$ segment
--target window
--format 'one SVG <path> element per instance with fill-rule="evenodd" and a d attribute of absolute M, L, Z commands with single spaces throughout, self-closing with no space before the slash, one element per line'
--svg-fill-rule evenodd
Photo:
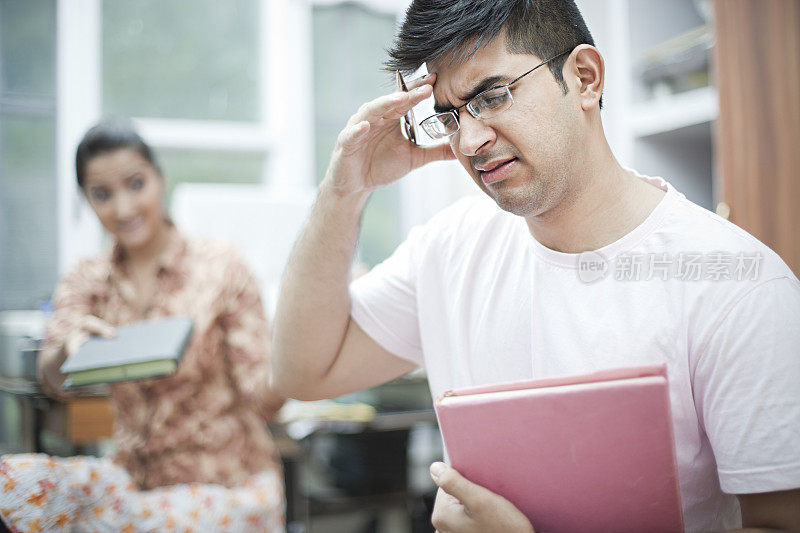
<path fill-rule="evenodd" d="M 360 104 L 394 89 L 393 79 L 381 69 L 404 1 L 270 0 L 136 0 L 82 0 L 76 8 L 71 0 L 0 0 L 0 233 L 0 309 L 35 308 L 49 298 L 58 276 L 74 266 L 79 258 L 97 253 L 102 244 L 102 229 L 74 183 L 74 149 L 87 127 L 104 115 L 130 116 L 155 150 L 172 189 L 181 182 L 265 184 L 265 194 L 307 196 L 324 175 L 337 134 Z M 440 165 L 375 192 L 365 212 L 360 244 L 361 259 L 373 265 L 389 255 L 409 229 L 446 204 L 451 195 Z"/>
<path fill-rule="evenodd" d="M 386 50 L 394 37 L 396 20 L 395 15 L 378 13 L 357 4 L 346 3 L 313 6 L 314 95 L 316 174 L 317 182 L 322 181 L 339 132 L 360 105 L 394 89 L 393 78 L 382 70 L 382 63 L 386 58 Z M 363 216 L 360 243 L 361 260 L 373 266 L 390 255 L 402 239 L 400 200 L 400 184 L 396 183 L 373 192 Z"/>
<path fill-rule="evenodd" d="M 36 308 L 49 299 L 58 275 L 55 140 L 55 75 L 55 1 L 22 2 L 11 0 L 0 0 L 0 192 L 0 310 Z"/>
<path fill-rule="evenodd" d="M 157 157 L 169 185 L 168 198 L 177 183 L 245 183 L 256 184 L 260 182 L 262 176 L 265 157 L 259 154 L 235 152 L 179 150 L 159 150 Z"/>
<path fill-rule="evenodd" d="M 102 17 L 102 115 L 134 117 L 145 140 L 154 147 L 170 186 L 170 193 L 179 182 L 225 183 L 258 183 L 264 180 L 269 136 L 265 134 L 267 117 L 262 51 L 262 11 L 267 5 L 259 0 L 199 0 L 164 2 L 160 0 L 144 0 L 133 2 L 104 0 Z"/>
<path fill-rule="evenodd" d="M 185 1 L 141 0 L 126 2 L 106 0 L 103 4 L 102 52 L 103 113 L 124 116 L 203 120 L 258 121 L 264 114 L 260 99 L 259 36 L 259 2 L 255 0 L 197 0 Z"/>

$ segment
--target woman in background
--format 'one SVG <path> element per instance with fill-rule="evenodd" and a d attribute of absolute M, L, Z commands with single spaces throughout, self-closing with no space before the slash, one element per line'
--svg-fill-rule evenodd
<path fill-rule="evenodd" d="M 115 239 L 110 252 L 82 262 L 58 284 L 54 297 L 55 308 L 39 361 L 40 382 L 48 395 L 63 399 L 61 365 L 90 335 L 113 336 L 115 325 L 176 315 L 190 316 L 194 321 L 193 335 L 175 375 L 110 385 L 116 454 L 110 459 L 83 457 L 61 459 L 40 455 L 15 455 L 0 457 L 0 516 L 13 530 L 144 531 L 156 530 L 233 531 L 283 531 L 284 496 L 279 458 L 265 423 L 274 417 L 284 400 L 268 390 L 268 329 L 256 282 L 238 254 L 229 247 L 187 238 L 166 217 L 163 202 L 166 184 L 150 149 L 127 122 L 102 122 L 88 131 L 76 151 L 77 181 L 102 225 Z"/>

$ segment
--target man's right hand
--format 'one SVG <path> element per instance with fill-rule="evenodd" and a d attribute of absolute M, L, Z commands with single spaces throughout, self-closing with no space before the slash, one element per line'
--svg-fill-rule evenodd
<path fill-rule="evenodd" d="M 431 147 L 420 147 L 405 139 L 402 134 L 399 121 L 411 108 L 430 96 L 436 75 L 431 74 L 410 84 L 409 92 L 399 92 L 382 96 L 363 105 L 349 120 L 346 126 L 339 134 L 324 181 L 337 195 L 344 196 L 368 192 L 397 180 L 411 171 L 433 161 L 455 159 L 448 143 Z"/>
<path fill-rule="evenodd" d="M 271 360 L 271 386 L 279 395 L 305 400 L 330 398 L 381 384 L 411 371 L 416 365 L 389 352 L 370 337 L 350 317 L 351 305 L 348 286 L 359 230 L 359 222 L 370 191 L 399 179 L 412 170 L 432 161 L 454 159 L 449 145 L 422 148 L 405 139 L 401 132 L 400 120 L 412 107 L 431 95 L 435 76 L 430 76 L 409 84 L 411 91 L 382 96 L 362 106 L 339 135 L 328 170 L 307 223 L 296 243 L 284 273 L 274 321 Z"/>
<path fill-rule="evenodd" d="M 83 318 L 66 339 L 61 350 L 39 359 L 39 375 L 40 383 L 45 393 L 54 398 L 63 399 L 69 396 L 62 388 L 66 376 L 60 372 L 60 368 L 66 359 L 75 354 L 80 347 L 93 335 L 109 338 L 116 336 L 116 330 L 113 326 L 96 316 L 88 315 Z"/>

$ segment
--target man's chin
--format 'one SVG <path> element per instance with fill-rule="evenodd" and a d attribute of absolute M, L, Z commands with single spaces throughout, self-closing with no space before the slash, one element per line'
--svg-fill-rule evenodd
<path fill-rule="evenodd" d="M 506 211 L 515 215 L 524 217 L 530 215 L 532 209 L 530 205 L 526 203 L 519 202 L 507 200 L 495 199 L 498 206 L 505 211 Z"/>
<path fill-rule="evenodd" d="M 487 193 L 501 209 L 518 216 L 530 216 L 536 209 L 538 203 L 534 197 L 514 187 L 507 186 L 511 184 L 497 183 L 498 187 L 487 188 Z"/>

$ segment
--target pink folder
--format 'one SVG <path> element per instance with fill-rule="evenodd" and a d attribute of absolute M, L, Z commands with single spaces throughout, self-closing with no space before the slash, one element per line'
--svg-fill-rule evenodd
<path fill-rule="evenodd" d="M 671 532 L 684 531 L 673 432 L 665 365 L 611 370 L 574 377 L 527 381 L 449 391 L 436 399 L 435 407 L 451 465 L 468 479 L 508 499 L 530 519 L 536 531 L 551 533 L 574 532 Z"/>

